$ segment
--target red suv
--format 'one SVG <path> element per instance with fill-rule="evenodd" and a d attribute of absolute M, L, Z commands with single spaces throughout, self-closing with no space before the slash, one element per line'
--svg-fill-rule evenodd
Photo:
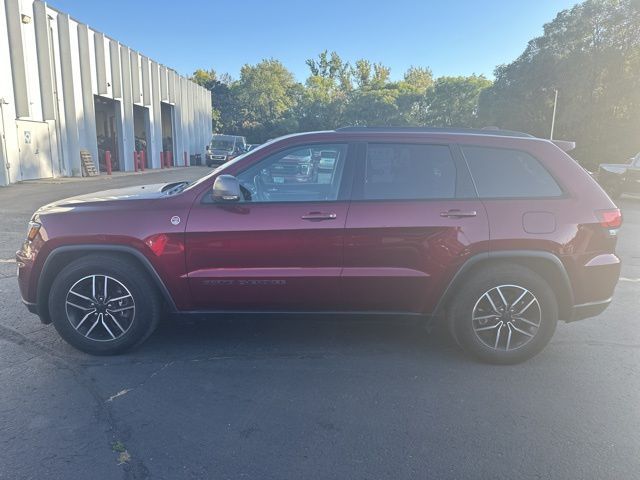
<path fill-rule="evenodd" d="M 330 131 L 289 135 L 258 147 L 191 184 L 148 185 L 74 197 L 42 207 L 33 216 L 25 244 L 17 254 L 20 290 L 27 307 L 78 349 L 95 354 L 113 354 L 142 343 L 154 330 L 163 311 L 187 316 L 228 312 L 358 314 L 412 318 L 423 322 L 446 321 L 457 344 L 477 358 L 494 363 L 516 363 L 539 353 L 553 335 L 558 320 L 572 321 L 600 314 L 609 304 L 619 276 L 621 262 L 614 252 L 621 213 L 596 182 L 567 154 L 550 141 L 508 131 L 368 128 L 351 127 Z"/>

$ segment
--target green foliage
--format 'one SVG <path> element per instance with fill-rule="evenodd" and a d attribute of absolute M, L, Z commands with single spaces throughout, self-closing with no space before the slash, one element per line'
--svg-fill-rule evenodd
<path fill-rule="evenodd" d="M 480 75 L 433 78 L 430 68 L 410 66 L 400 81 L 391 81 L 390 68 L 361 58 L 350 65 L 335 52 L 322 51 L 316 58 L 308 59 L 309 76 L 303 84 L 296 82 L 293 76 L 278 60 L 270 59 L 242 67 L 238 81 L 210 70 L 196 70 L 191 79 L 212 91 L 212 121 L 215 132 L 246 135 L 252 144 L 297 131 L 332 129 L 345 125 L 394 126 L 412 125 L 470 127 L 496 126 L 523 131 L 542 137 L 549 137 L 555 89 L 559 91 L 555 138 L 577 141 L 576 158 L 586 165 L 622 160 L 640 150 L 640 2 L 636 0 L 588 0 L 570 9 L 560 12 L 552 22 L 544 26 L 544 35 L 530 41 L 524 52 L 513 63 L 496 67 L 494 83 Z"/>
<path fill-rule="evenodd" d="M 437 79 L 432 87 L 428 89 L 426 97 L 426 110 L 424 114 L 424 123 L 428 125 L 439 126 L 466 127 L 474 127 L 481 126 L 478 121 L 478 101 L 482 91 L 491 86 L 491 82 L 484 77 L 475 75 L 468 77 L 442 77 Z"/>
<path fill-rule="evenodd" d="M 512 63 L 496 67 L 494 85 L 482 93 L 480 101 L 480 118 L 484 123 L 525 131 L 543 137 L 549 137 L 555 90 L 559 92 L 555 133 L 555 138 L 577 141 L 577 148 L 572 154 L 585 165 L 592 167 L 602 162 L 623 160 L 640 150 L 640 3 L 636 0 L 588 0 L 558 14 L 552 22 L 544 26 L 544 35 L 530 41 L 522 55 Z"/>
<path fill-rule="evenodd" d="M 294 94 L 296 83 L 292 74 L 279 61 L 272 59 L 267 59 L 254 66 L 245 64 L 241 69 L 240 79 L 232 87 L 238 99 L 244 117 L 244 121 L 248 124 L 264 124 L 281 118 L 295 106 L 297 101 Z"/>

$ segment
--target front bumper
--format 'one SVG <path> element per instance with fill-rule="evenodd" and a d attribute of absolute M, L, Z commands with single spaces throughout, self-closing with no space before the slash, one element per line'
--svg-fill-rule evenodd
<path fill-rule="evenodd" d="M 207 155 L 206 158 L 206 164 L 210 166 L 219 166 L 227 162 L 228 158 L 227 156 L 215 155 Z"/>
<path fill-rule="evenodd" d="M 23 299 L 22 298 L 22 302 L 26 307 L 29 312 L 34 314 L 39 315 L 38 307 L 36 303 L 29 302 Z"/>

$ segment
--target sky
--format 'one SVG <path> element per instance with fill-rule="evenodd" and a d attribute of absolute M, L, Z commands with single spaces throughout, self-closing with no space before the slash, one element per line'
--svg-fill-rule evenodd
<path fill-rule="evenodd" d="M 400 79 L 409 66 L 430 67 L 435 76 L 483 74 L 491 79 L 497 65 L 511 62 L 521 54 L 529 40 L 543 33 L 543 25 L 553 20 L 558 12 L 574 5 L 577 0 L 476 0 L 420 1 L 395 0 L 386 2 L 339 0 L 308 2 L 291 0 L 229 1 L 184 0 L 178 1 L 152 0 L 50 0 L 49 4 L 145 55 L 186 75 L 199 68 L 215 70 L 238 78 L 242 65 L 256 63 L 266 58 L 277 58 L 302 82 L 309 74 L 305 61 L 326 49 L 338 52 L 343 59 L 351 62 L 363 58 L 390 66 L 392 80 Z"/>

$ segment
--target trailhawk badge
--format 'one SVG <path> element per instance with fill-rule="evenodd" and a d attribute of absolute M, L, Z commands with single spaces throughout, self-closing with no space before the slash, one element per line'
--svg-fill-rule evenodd
<path fill-rule="evenodd" d="M 173 225 L 179 225 L 181 221 L 181 220 L 179 216 L 175 216 L 171 217 L 171 220 L 170 220 Z"/>

